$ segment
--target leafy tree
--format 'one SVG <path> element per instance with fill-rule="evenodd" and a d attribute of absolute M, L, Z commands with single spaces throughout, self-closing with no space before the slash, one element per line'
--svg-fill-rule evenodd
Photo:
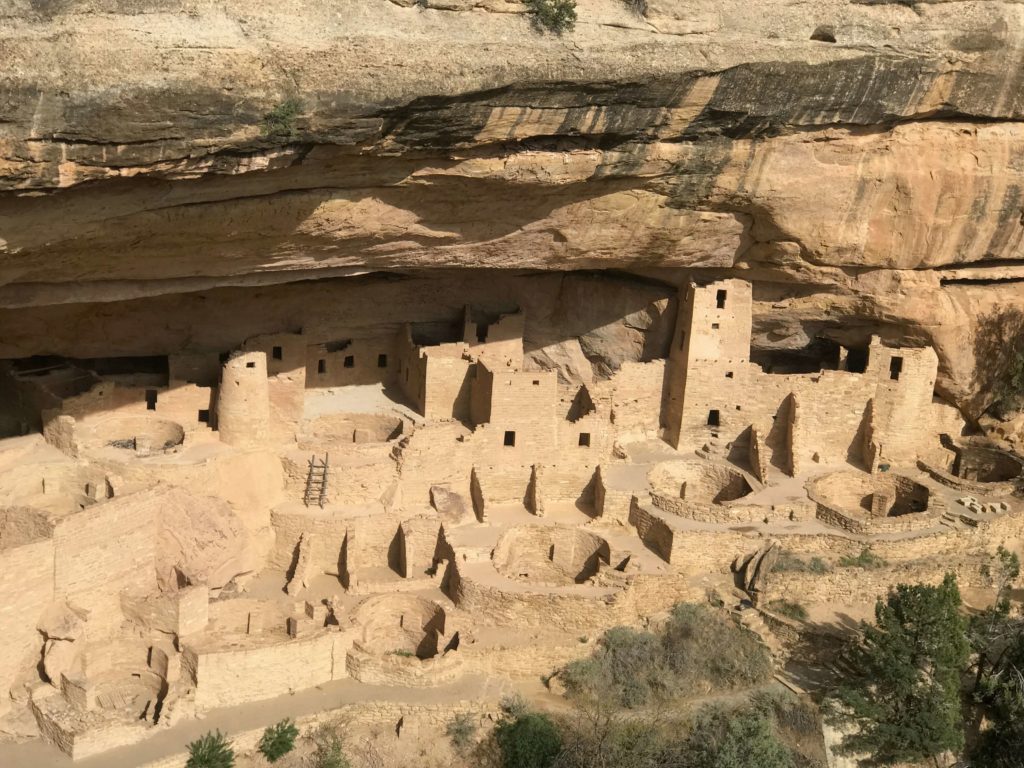
<path fill-rule="evenodd" d="M 984 715 L 990 726 L 981 732 L 971 751 L 971 757 L 975 764 L 997 768 L 1024 768 L 1024 618 L 1012 614 L 1008 593 L 1020 573 L 1020 561 L 1016 554 L 1000 546 L 990 573 L 997 589 L 996 603 L 972 618 L 969 625 L 969 637 L 975 660 L 973 699 L 978 708 L 976 719 Z"/>
<path fill-rule="evenodd" d="M 560 35 L 564 32 L 572 29 L 577 19 L 576 6 L 576 0 L 524 0 L 530 10 L 535 24 L 539 27 Z"/>
<path fill-rule="evenodd" d="M 298 729 L 291 720 L 286 718 L 278 723 L 265 729 L 258 746 L 259 751 L 266 757 L 269 762 L 273 763 L 294 749 L 295 741 L 299 734 Z"/>
<path fill-rule="evenodd" d="M 959 611 L 961 600 L 955 577 L 948 574 L 940 586 L 900 584 L 875 606 L 876 625 L 862 624 L 862 638 L 849 649 L 848 668 L 852 671 L 833 693 L 831 719 L 855 725 L 857 731 L 845 737 L 841 748 L 848 753 L 866 753 L 872 756 L 868 764 L 881 765 L 935 759 L 945 751 L 959 751 L 964 745 L 960 692 L 960 675 L 967 665 L 969 651 L 965 622 Z"/>
<path fill-rule="evenodd" d="M 209 732 L 197 740 L 188 744 L 189 757 L 186 764 L 186 768 L 234 768 L 234 752 L 223 734 L 218 729 L 215 733 Z"/>
<path fill-rule="evenodd" d="M 558 730 L 551 718 L 541 713 L 530 712 L 513 719 L 506 719 L 499 722 L 495 729 L 494 736 L 500 750 L 502 768 L 550 768 L 561 751 L 562 740 Z"/>

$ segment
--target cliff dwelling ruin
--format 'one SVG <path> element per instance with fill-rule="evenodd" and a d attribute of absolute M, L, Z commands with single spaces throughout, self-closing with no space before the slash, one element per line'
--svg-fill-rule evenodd
<path fill-rule="evenodd" d="M 16 435 L 0 443 L 3 634 L 10 652 L 0 659 L 5 714 L 28 706 L 44 737 L 77 760 L 145 740 L 157 729 L 216 711 L 345 680 L 412 689 L 445 686 L 474 675 L 537 676 L 581 654 L 580 635 L 644 618 L 733 583 L 729 563 L 752 548 L 751 533 L 824 558 L 851 556 L 868 546 L 891 562 L 914 568 L 922 556 L 954 558 L 964 583 L 983 583 L 980 561 L 961 558 L 965 549 L 1016 529 L 1022 504 L 1013 495 L 1022 460 L 971 440 L 959 411 L 935 395 L 938 360 L 931 347 L 890 346 L 874 336 L 864 348 L 842 347 L 817 370 L 795 372 L 752 360 L 752 283 L 739 278 L 686 284 L 677 294 L 654 300 L 665 326 L 665 356 L 623 361 L 615 371 L 580 384 L 538 364 L 523 344 L 532 323 L 528 312 L 466 306 L 443 320 L 361 328 L 348 333 L 318 325 L 250 336 L 234 349 L 192 349 L 163 356 L 76 359 L 52 356 L 6 360 L 3 366 L 4 417 Z M 779 572 L 776 588 L 812 602 L 855 602 L 870 591 L 846 580 Z"/>
<path fill-rule="evenodd" d="M 207 736 L 233 752 L 236 768 L 266 768 L 263 738 L 277 724 L 296 729 L 280 768 L 475 768 L 501 762 L 478 752 L 521 715 L 542 713 L 562 736 L 587 719 L 573 672 L 615 658 L 628 668 L 613 685 L 661 690 L 662 699 L 622 705 L 608 723 L 631 723 L 654 711 L 663 737 L 684 738 L 723 707 L 786 698 L 807 717 L 774 715 L 768 731 L 799 759 L 765 766 L 855 768 L 838 744 L 861 732 L 834 724 L 823 703 L 857 665 L 840 663 L 900 584 L 938 590 L 954 577 L 963 625 L 1002 609 L 1024 645 L 1024 162 L 1024 5 L 993 0 L 749 3 L 724 0 L 0 0 L 0 514 L 0 768 L 224 768 L 192 754 Z M 959 737 L 919 765 L 965 759 L 997 719 L 965 688 Z M 738 669 L 757 656 L 762 677 L 733 686 L 712 680 L 716 663 Z M 314 762 L 325 729 L 344 736 L 348 763 Z M 980 679 L 985 655 L 975 648 L 952 680 Z M 712 652 L 698 663 L 670 643 L 698 638 Z M 581 760 L 502 768 L 592 768 Z"/>

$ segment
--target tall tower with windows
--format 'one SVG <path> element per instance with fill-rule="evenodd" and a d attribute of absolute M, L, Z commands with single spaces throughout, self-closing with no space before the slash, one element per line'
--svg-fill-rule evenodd
<path fill-rule="evenodd" d="M 680 304 L 668 369 L 668 395 L 664 411 L 665 439 L 676 448 L 699 447 L 718 436 L 719 429 L 734 435 L 736 426 L 750 423 L 741 410 L 743 392 L 747 384 L 751 338 L 752 285 L 746 280 L 719 280 L 706 285 L 690 284 Z"/>

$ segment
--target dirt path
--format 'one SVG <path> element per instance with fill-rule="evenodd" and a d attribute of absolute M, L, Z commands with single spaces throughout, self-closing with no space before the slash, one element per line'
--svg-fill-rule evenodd
<path fill-rule="evenodd" d="M 385 701 L 421 705 L 470 700 L 495 700 L 511 689 L 509 681 L 478 675 L 466 677 L 450 685 L 419 689 L 367 685 L 351 680 L 336 681 L 291 695 L 208 712 L 201 720 L 189 719 L 167 729 L 160 729 L 150 738 L 138 744 L 108 751 L 91 758 L 73 761 L 54 747 L 38 739 L 22 744 L 3 744 L 2 768 L 133 768 L 183 751 L 188 743 L 209 731 L 218 729 L 227 734 L 264 727 L 287 717 L 295 718 L 365 701 Z"/>

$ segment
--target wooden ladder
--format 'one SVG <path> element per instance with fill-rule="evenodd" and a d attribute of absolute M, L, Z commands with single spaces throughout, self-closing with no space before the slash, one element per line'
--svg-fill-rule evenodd
<path fill-rule="evenodd" d="M 308 471 L 303 503 L 308 507 L 312 503 L 318 504 L 320 508 L 324 507 L 327 497 L 329 473 L 329 454 L 325 454 L 324 460 L 319 461 L 314 453 L 308 463 Z"/>

